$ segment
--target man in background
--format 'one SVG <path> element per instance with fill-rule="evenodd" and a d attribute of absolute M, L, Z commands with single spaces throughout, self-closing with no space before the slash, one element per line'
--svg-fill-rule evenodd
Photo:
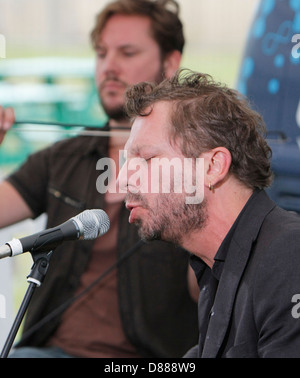
<path fill-rule="evenodd" d="M 106 138 L 80 136 L 56 144 L 29 157 L 23 166 L 0 185 L 0 228 L 27 218 L 34 218 L 45 212 L 49 215 L 47 227 L 55 226 L 86 209 L 100 208 L 105 210 L 110 219 L 111 226 L 108 233 L 94 242 L 83 241 L 67 242 L 55 250 L 43 285 L 36 291 L 29 307 L 22 338 L 13 356 L 20 357 L 176 357 L 185 353 L 197 339 L 197 324 L 194 282 L 188 268 L 189 255 L 186 251 L 164 242 L 141 243 L 134 226 L 128 225 L 129 211 L 123 206 L 124 194 L 111 191 L 101 194 L 96 188 L 97 179 L 102 172 L 95 169 L 100 158 L 110 157 L 118 167 L 119 151 L 123 149 L 127 137 L 121 136 Z M 97 17 L 96 25 L 91 34 L 92 42 L 97 56 L 96 81 L 102 105 L 109 118 L 106 130 L 127 128 L 131 125 L 124 109 L 124 93 L 128 87 L 141 81 L 160 82 L 174 73 L 179 67 L 184 45 L 184 35 L 177 2 L 170 0 L 118 0 L 107 5 Z M 88 288 L 99 276 L 125 256 L 128 251 L 134 251 L 132 255 L 115 270 L 63 311 L 56 314 L 56 309 Z M 12 109 L 0 109 L 1 140 L 14 121 L 14 114 Z"/>

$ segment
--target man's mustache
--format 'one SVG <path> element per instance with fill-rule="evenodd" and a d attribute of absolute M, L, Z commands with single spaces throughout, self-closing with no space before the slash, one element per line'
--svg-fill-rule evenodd
<path fill-rule="evenodd" d="M 100 91 L 104 88 L 107 83 L 112 82 L 112 81 L 122 85 L 125 88 L 127 88 L 129 85 L 125 82 L 121 80 L 114 76 L 109 76 L 100 84 L 99 89 Z"/>
<path fill-rule="evenodd" d="M 138 203 L 146 208 L 148 207 L 148 204 L 144 197 L 139 193 L 135 193 L 129 192 L 126 195 L 125 200 L 123 201 L 127 202 L 131 202 Z"/>

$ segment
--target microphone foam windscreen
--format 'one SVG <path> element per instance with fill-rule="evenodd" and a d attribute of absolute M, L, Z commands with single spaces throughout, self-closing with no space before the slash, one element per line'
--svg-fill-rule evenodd
<path fill-rule="evenodd" d="M 74 218 L 75 222 L 77 220 L 82 224 L 83 228 L 82 234 L 84 240 L 91 240 L 95 239 L 100 236 L 105 234 L 109 230 L 110 226 L 110 222 L 107 214 L 103 210 L 99 209 L 92 210 L 86 210 L 75 217 Z"/>

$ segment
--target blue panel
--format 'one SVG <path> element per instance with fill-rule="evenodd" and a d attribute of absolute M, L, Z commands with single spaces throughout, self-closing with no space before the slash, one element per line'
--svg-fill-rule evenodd
<path fill-rule="evenodd" d="M 262 114 L 267 125 L 268 133 L 273 150 L 273 168 L 275 175 L 275 180 L 270 192 L 272 197 L 282 206 L 300 212 L 300 82 L 300 0 L 262 0 L 252 25 L 249 35 L 240 71 L 237 89 L 248 97 L 252 103 L 254 108 Z M 285 181 L 291 194 L 288 206 L 281 195 Z"/>

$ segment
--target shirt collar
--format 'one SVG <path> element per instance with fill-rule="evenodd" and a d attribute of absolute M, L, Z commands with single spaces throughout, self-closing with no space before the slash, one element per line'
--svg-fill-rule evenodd
<path fill-rule="evenodd" d="M 212 268 L 212 273 L 214 277 L 218 280 L 220 280 L 226 258 L 230 245 L 235 233 L 235 231 L 240 221 L 243 216 L 252 205 L 251 202 L 257 195 L 261 190 L 255 190 L 251 197 L 247 202 L 237 218 L 229 231 L 221 244 L 214 258 L 215 262 Z M 203 273 L 206 265 L 198 256 L 192 255 L 190 259 L 190 263 L 195 273 L 198 281 L 198 283 Z"/>

